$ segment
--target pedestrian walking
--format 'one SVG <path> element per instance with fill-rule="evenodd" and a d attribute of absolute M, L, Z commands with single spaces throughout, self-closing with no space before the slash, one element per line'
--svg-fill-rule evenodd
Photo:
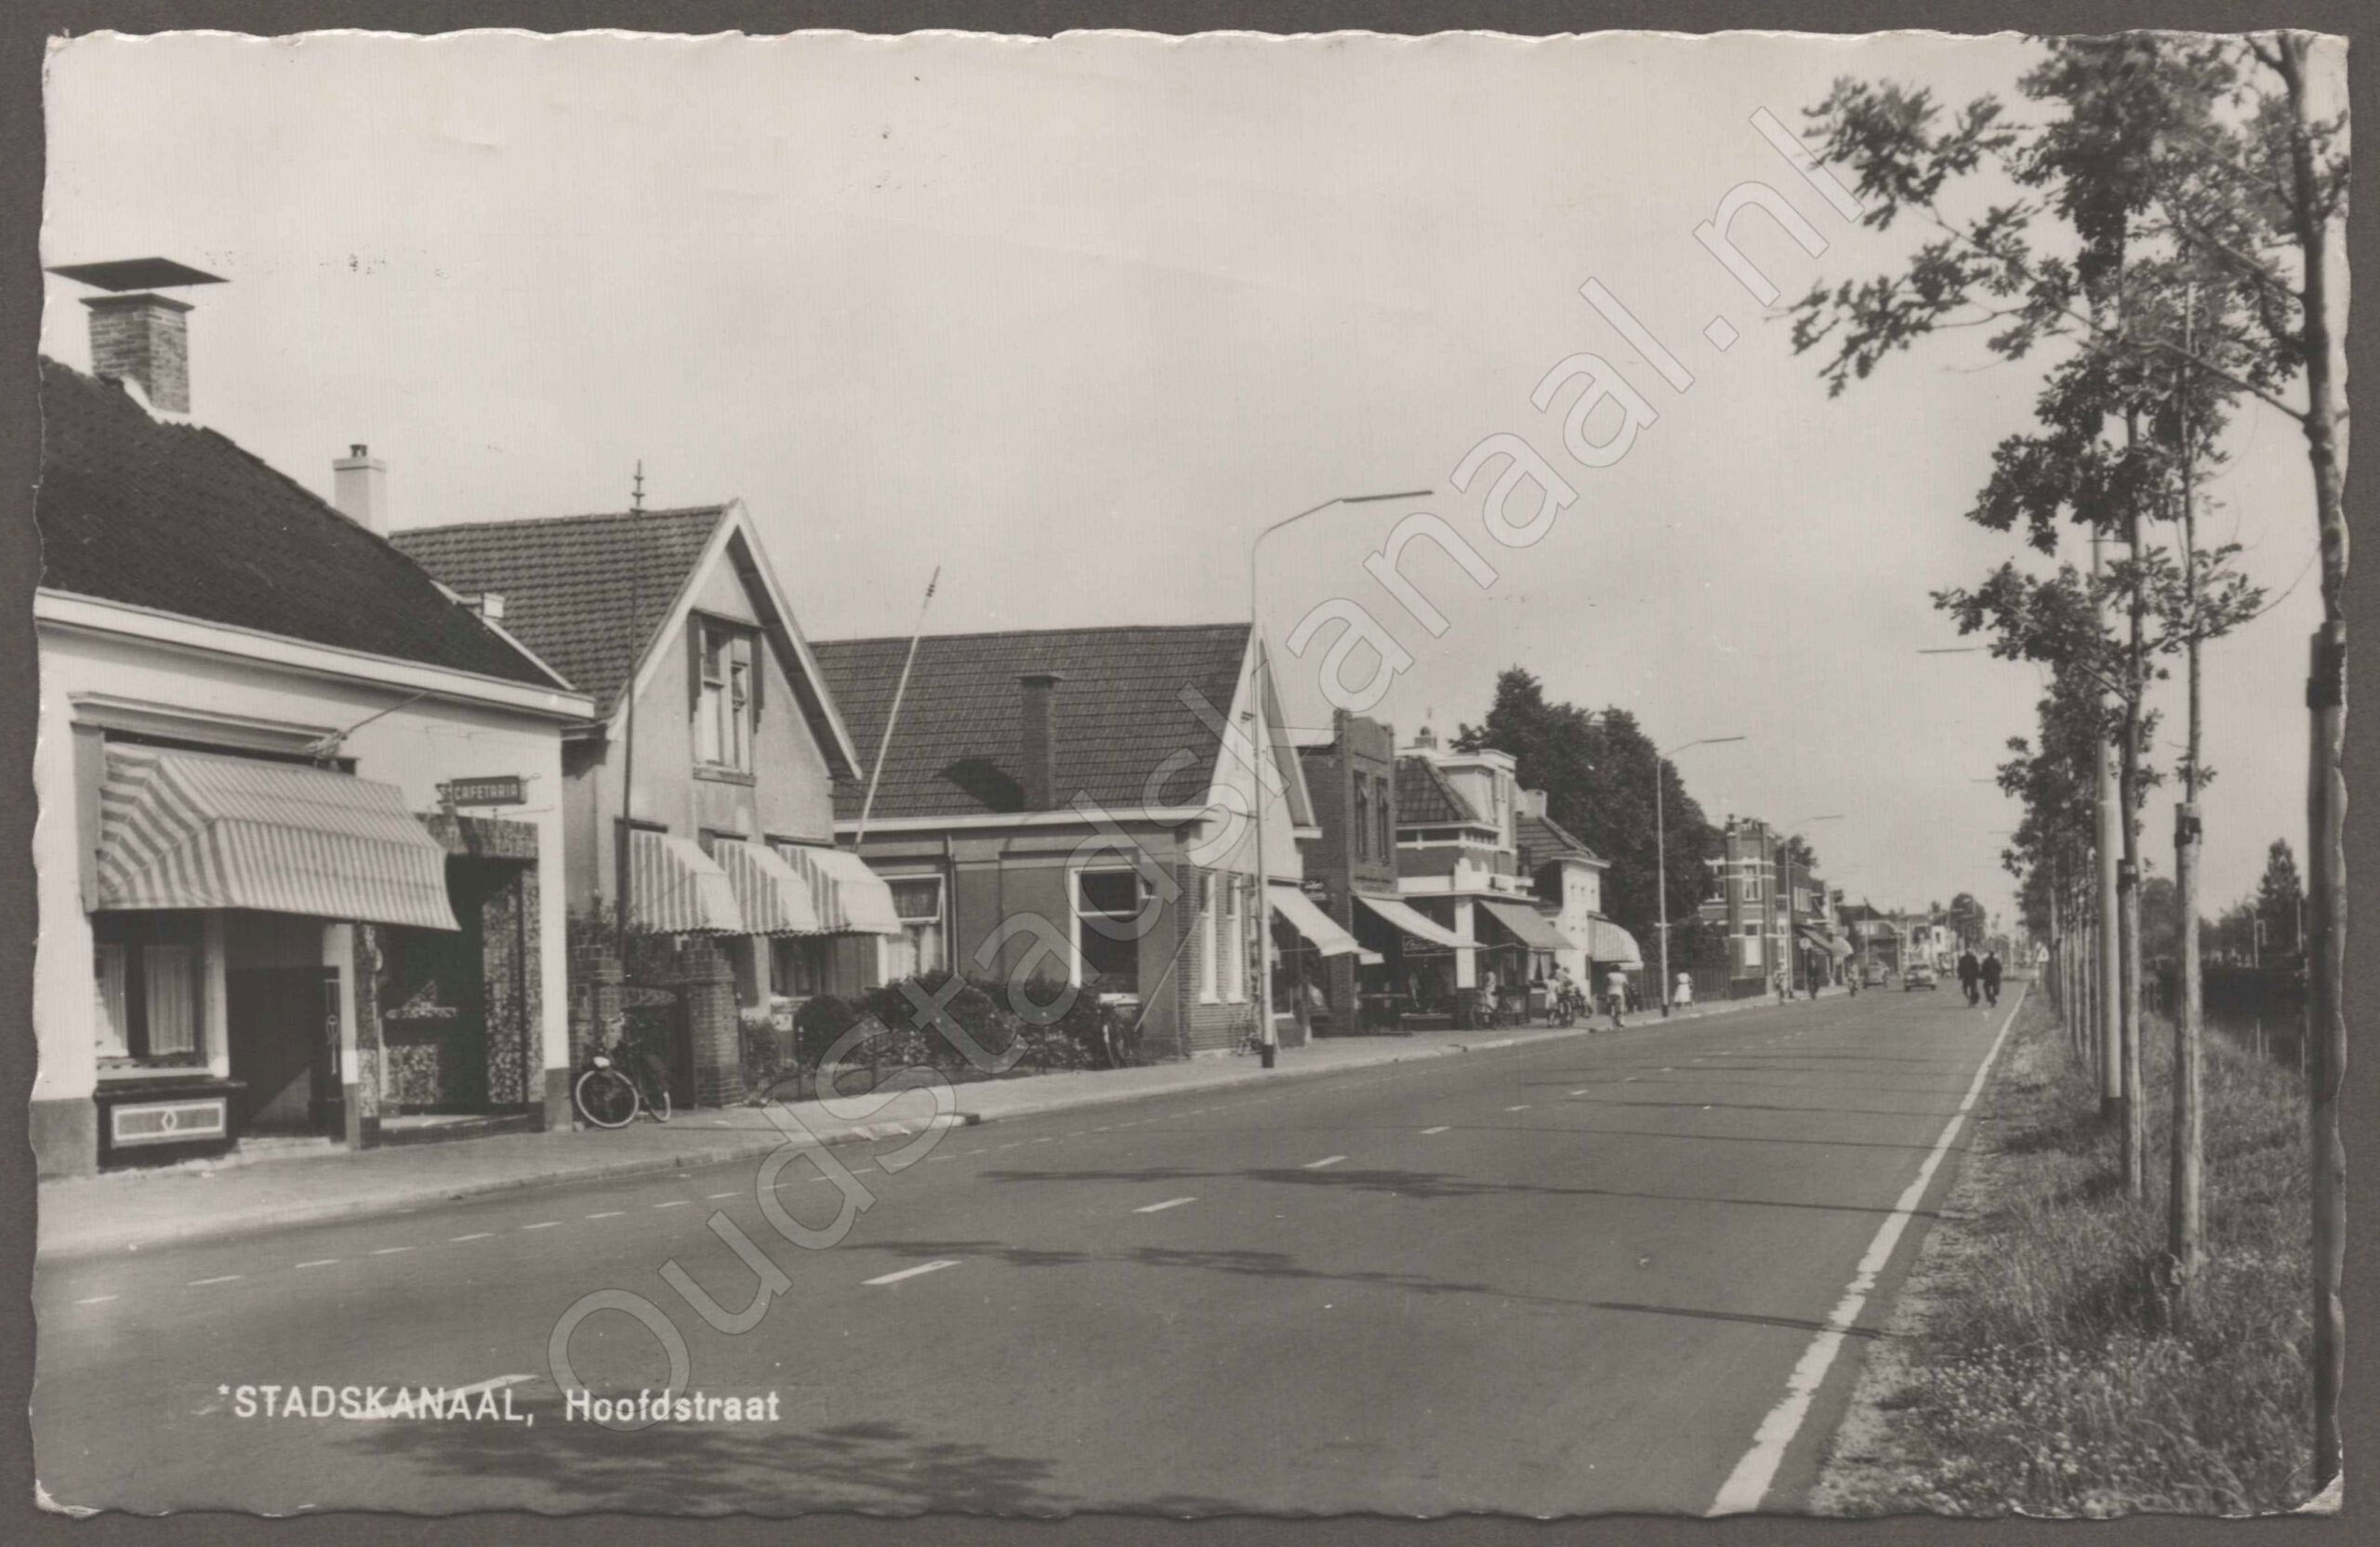
<path fill-rule="evenodd" d="M 2003 965 L 1994 950 L 1989 950 L 1978 969 L 1984 994 L 1989 1004 L 1995 1008 L 2003 973 Z"/>
<path fill-rule="evenodd" d="M 1675 976 L 1672 996 L 1673 1006 L 1691 1007 L 1694 1002 L 1694 986 L 1691 975 L 1688 972 L 1679 972 Z"/>
<path fill-rule="evenodd" d="M 1623 1014 L 1626 1003 L 1627 981 L 1625 973 L 1615 967 L 1607 973 L 1606 981 L 1606 998 L 1614 1030 L 1624 1028 Z"/>
<path fill-rule="evenodd" d="M 1981 965 L 1970 947 L 1963 950 L 1957 965 L 1958 976 L 1968 1003 L 1972 1006 L 1979 1002 L 1980 993 Z"/>

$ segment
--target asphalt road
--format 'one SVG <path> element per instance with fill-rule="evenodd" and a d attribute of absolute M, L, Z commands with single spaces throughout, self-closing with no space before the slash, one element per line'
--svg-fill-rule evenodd
<path fill-rule="evenodd" d="M 2011 1010 L 1971 1011 L 1950 990 L 1874 993 L 1234 1091 L 1091 1109 L 838 1152 L 871 1201 L 838 1245 L 800 1249 L 764 1220 L 758 1164 L 509 1195 L 393 1216 L 40 1266 L 34 1435 L 40 1481 L 59 1503 L 148 1511 L 215 1505 L 281 1514 L 318 1508 L 1063 1513 L 1084 1510 L 1558 1514 L 1796 1507 L 1966 1132 L 1928 1170 Z M 641 1295 L 682 1339 L 694 1390 L 778 1404 L 775 1422 L 668 1421 L 628 1433 L 568 1416 L 549 1353 L 556 1323 L 588 1293 Z M 578 1382 L 606 1396 L 667 1384 L 669 1355 L 632 1314 L 603 1308 L 582 1317 L 566 1346 Z M 264 1385 L 474 1388 L 472 1419 L 263 1416 Z M 711 1223 L 732 1221 L 787 1283 L 747 1330 L 716 1331 L 661 1274 L 673 1261 L 729 1313 L 746 1309 L 759 1277 Z M 799 1158 L 774 1177 L 772 1203 L 813 1229 L 834 1220 L 840 1189 Z"/>

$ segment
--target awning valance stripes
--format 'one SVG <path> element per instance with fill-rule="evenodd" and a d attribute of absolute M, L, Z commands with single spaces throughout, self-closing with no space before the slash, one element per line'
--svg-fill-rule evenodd
<path fill-rule="evenodd" d="M 788 843 L 775 845 L 777 853 L 806 881 L 822 932 L 835 933 L 856 932 L 899 935 L 904 932 L 889 886 L 854 853 L 818 846 Z"/>
<path fill-rule="evenodd" d="M 97 904 L 100 909 L 235 908 L 450 931 L 458 928 L 445 886 L 445 851 L 409 810 L 397 787 L 321 769 L 236 757 L 110 746 L 100 792 Z"/>
<path fill-rule="evenodd" d="M 1574 943 L 1544 916 L 1527 904 L 1482 899 L 1476 905 L 1515 939 L 1531 950 L 1562 951 L 1574 948 Z"/>
<path fill-rule="evenodd" d="M 1272 909 L 1325 957 L 1354 955 L 1368 964 L 1378 965 L 1384 959 L 1380 953 L 1367 951 L 1354 936 L 1335 921 L 1294 884 L 1270 886 Z"/>
<path fill-rule="evenodd" d="M 717 841 L 712 855 L 732 883 L 747 932 L 758 934 L 813 934 L 825 932 L 812 896 L 810 883 L 773 850 L 747 840 Z"/>
<path fill-rule="evenodd" d="M 1404 934 L 1429 945 L 1446 948 L 1464 948 L 1467 944 L 1450 931 L 1397 899 L 1375 894 L 1357 892 L 1355 901 L 1377 917 Z"/>
<path fill-rule="evenodd" d="M 1606 919 L 1597 917 L 1593 919 L 1589 955 L 1598 964 L 1626 968 L 1642 968 L 1645 963 L 1638 943 L 1629 931 Z"/>
<path fill-rule="evenodd" d="M 631 920 L 635 930 L 659 933 L 749 933 L 733 884 L 724 869 L 690 839 L 640 829 L 631 836 Z"/>

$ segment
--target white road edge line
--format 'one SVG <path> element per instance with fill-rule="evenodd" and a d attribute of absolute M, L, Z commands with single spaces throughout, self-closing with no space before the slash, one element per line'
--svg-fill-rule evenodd
<path fill-rule="evenodd" d="M 917 1266 L 891 1273 L 863 1281 L 863 1287 L 874 1287 L 889 1285 L 923 1275 L 959 1265 L 958 1260 L 935 1260 Z"/>
<path fill-rule="evenodd" d="M 2030 983 L 2017 996 L 1958 1107 L 1912 1180 L 1879 1228 L 1845 1292 L 1791 1373 L 1786 1395 L 1763 1421 L 1750 1448 L 1724 1483 L 1708 1514 L 1713 1516 L 1758 1511 L 1786 1452 L 1807 1416 L 1816 1395 L 1882 1271 L 1890 1259 L 1950 1146 L 1955 1140 L 1984 1087 Z"/>
<path fill-rule="evenodd" d="M 1140 1214 L 1152 1214 L 1185 1205 L 1197 1201 L 1196 1196 L 1178 1197 L 1136 1209 L 1131 1211 Z"/>
<path fill-rule="evenodd" d="M 1348 1158 L 1343 1155 L 1332 1155 L 1315 1161 L 1304 1164 L 1301 1169 L 1316 1170 L 1328 1167 Z"/>

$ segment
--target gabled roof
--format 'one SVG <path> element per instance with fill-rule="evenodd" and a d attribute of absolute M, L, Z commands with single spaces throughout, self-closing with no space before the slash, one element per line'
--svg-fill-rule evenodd
<path fill-rule="evenodd" d="M 155 419 L 122 388 L 45 358 L 40 364 L 43 448 L 35 516 L 42 541 L 42 588 L 304 641 L 547 689 L 570 685 L 447 594 L 410 558 L 214 430 Z"/>
<path fill-rule="evenodd" d="M 924 636 L 919 648 L 870 815 L 872 820 L 974 816 L 1024 812 L 1021 675 L 1042 670 L 1064 674 L 1052 699 L 1052 751 L 1064 805 L 1079 791 L 1108 809 L 1199 805 L 1209 798 L 1222 740 L 1206 720 L 1230 716 L 1250 643 L 1249 624 L 1216 625 L 1098 628 Z M 866 763 L 877 755 L 910 642 L 906 636 L 818 641 L 813 647 Z M 864 782 L 837 788 L 838 819 L 856 820 L 866 793 Z"/>
<path fill-rule="evenodd" d="M 1436 765 L 1424 756 L 1404 755 L 1397 759 L 1395 799 L 1397 826 L 1463 825 L 1485 826 L 1485 822 Z"/>
<path fill-rule="evenodd" d="M 394 533 L 390 540 L 453 589 L 469 597 L 495 591 L 505 598 L 503 626 L 578 688 L 595 697 L 598 718 L 607 718 L 642 650 L 665 622 L 727 509 L 712 505 L 638 513 L 618 512 L 416 528 Z"/>
<path fill-rule="evenodd" d="M 1563 859 L 1577 859 L 1598 865 L 1605 864 L 1589 847 L 1549 818 L 1523 812 L 1516 817 L 1516 838 L 1521 866 L 1525 872 L 1533 872 L 1540 866 Z"/>
<path fill-rule="evenodd" d="M 609 720 L 632 677 L 652 672 L 657 648 L 685 614 L 712 564 L 730 564 L 750 600 L 831 771 L 840 777 L 856 773 L 856 754 L 812 651 L 760 550 L 757 534 L 740 500 L 719 505 L 418 528 L 397 534 L 396 541 L 450 586 L 469 596 L 495 592 L 504 596 L 506 626 L 596 698 L 597 718 Z"/>

